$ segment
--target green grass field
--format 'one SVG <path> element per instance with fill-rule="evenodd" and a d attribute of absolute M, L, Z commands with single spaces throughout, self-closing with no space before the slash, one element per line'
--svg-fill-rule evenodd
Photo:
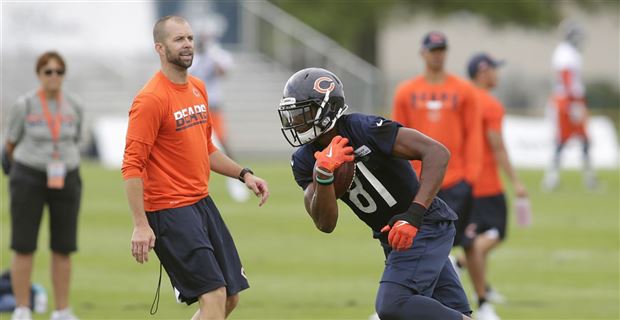
<path fill-rule="evenodd" d="M 334 233 L 325 235 L 316 230 L 303 208 L 301 192 L 294 183 L 287 163 L 253 163 L 255 171 L 270 182 L 271 198 L 265 207 L 258 208 L 256 201 L 240 204 L 232 202 L 226 193 L 222 177 L 213 177 L 211 192 L 234 236 L 252 287 L 241 294 L 241 302 L 231 319 L 366 319 L 373 311 L 374 299 L 384 260 L 379 244 L 371 238 L 371 231 L 346 208 L 342 208 L 339 224 Z M 534 212 L 534 225 L 528 229 L 521 229 L 511 223 L 508 241 L 495 252 L 490 261 L 490 280 L 508 299 L 508 304 L 496 306 L 503 319 L 619 319 L 619 244 L 619 171 L 600 172 L 602 187 L 597 192 L 585 192 L 578 172 L 565 172 L 561 189 L 549 195 L 539 191 L 540 171 L 525 171 L 520 173 L 530 190 Z M 72 305 L 80 319 L 188 319 L 197 308 L 176 304 L 168 279 L 164 274 L 159 311 L 154 317 L 148 311 L 156 289 L 159 264 L 154 254 L 146 265 L 136 264 L 130 253 L 131 220 L 119 171 L 108 171 L 93 163 L 84 163 L 82 173 L 85 186 L 79 233 L 79 251 L 74 257 Z M 47 221 L 43 221 L 35 263 L 34 281 L 43 284 L 50 292 Z M 0 267 L 7 268 L 10 262 L 7 181 L 2 179 L 1 184 Z M 469 282 L 465 279 L 465 290 L 472 291 Z M 1 314 L 0 319 L 9 319 L 11 314 Z M 35 318 L 48 319 L 49 313 Z"/>

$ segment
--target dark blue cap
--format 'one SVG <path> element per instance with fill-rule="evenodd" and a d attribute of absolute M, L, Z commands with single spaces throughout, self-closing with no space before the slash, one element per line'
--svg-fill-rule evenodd
<path fill-rule="evenodd" d="M 441 48 L 447 48 L 448 44 L 448 42 L 446 36 L 442 33 L 438 31 L 432 31 L 428 33 L 427 33 L 423 39 L 422 46 L 423 44 L 423 48 L 430 50 Z"/>
<path fill-rule="evenodd" d="M 477 74 L 478 72 L 487 68 L 495 68 L 500 66 L 504 64 L 504 61 L 496 60 L 486 53 L 480 53 L 473 56 L 469 61 L 468 65 L 467 70 L 469 77 L 473 79 Z"/>

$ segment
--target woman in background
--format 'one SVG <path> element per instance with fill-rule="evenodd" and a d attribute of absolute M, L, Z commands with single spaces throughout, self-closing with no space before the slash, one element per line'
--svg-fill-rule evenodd
<path fill-rule="evenodd" d="M 80 154 L 78 144 L 83 119 L 81 105 L 73 98 L 61 89 L 66 69 L 64 59 L 56 52 L 46 52 L 38 58 L 35 69 L 41 87 L 28 93 L 19 98 L 15 106 L 9 111 L 5 147 L 10 166 L 9 179 L 11 222 L 11 248 L 14 252 L 11 268 L 11 282 L 16 301 L 16 307 L 11 320 L 31 320 L 30 292 L 34 253 L 36 249 L 39 228 L 42 217 L 44 206 L 48 206 L 50 226 L 51 272 L 56 307 L 51 316 L 51 320 L 78 320 L 69 307 L 69 295 L 71 268 L 71 254 L 77 250 L 77 226 L 82 190 L 82 185 L 79 173 Z"/>

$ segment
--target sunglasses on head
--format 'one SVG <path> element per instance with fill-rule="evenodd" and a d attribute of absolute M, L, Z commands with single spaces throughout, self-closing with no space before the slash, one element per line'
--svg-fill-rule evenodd
<path fill-rule="evenodd" d="M 43 71 L 43 73 L 47 76 L 51 76 L 54 72 L 59 76 L 60 76 L 64 75 L 65 71 L 61 69 L 55 69 L 57 70 L 52 69 L 48 69 Z"/>

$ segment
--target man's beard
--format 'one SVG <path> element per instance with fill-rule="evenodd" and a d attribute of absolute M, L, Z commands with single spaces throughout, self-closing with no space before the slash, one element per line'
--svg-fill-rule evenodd
<path fill-rule="evenodd" d="M 180 68 L 185 70 L 189 68 L 192 64 L 193 60 L 193 52 L 192 55 L 192 59 L 188 62 L 181 60 L 181 55 L 180 51 L 179 54 L 175 56 L 172 53 L 168 48 L 165 48 L 166 52 L 166 58 L 168 62 L 179 67 Z"/>

